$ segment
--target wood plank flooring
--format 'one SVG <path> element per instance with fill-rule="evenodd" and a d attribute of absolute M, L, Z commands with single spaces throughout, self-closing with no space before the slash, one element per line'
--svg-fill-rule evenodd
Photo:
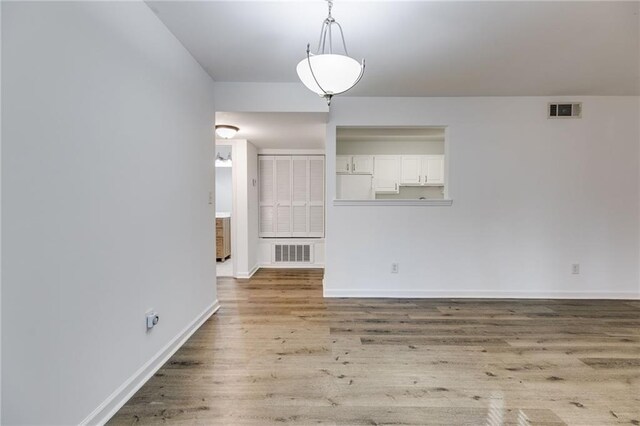
<path fill-rule="evenodd" d="M 260 270 L 248 283 L 219 278 L 218 292 L 222 307 L 110 421 L 111 425 L 150 424 L 251 425 L 291 424 L 362 425 L 593 425 L 626 424 L 640 425 L 640 301 L 550 300 L 322 299 L 322 270 Z"/>

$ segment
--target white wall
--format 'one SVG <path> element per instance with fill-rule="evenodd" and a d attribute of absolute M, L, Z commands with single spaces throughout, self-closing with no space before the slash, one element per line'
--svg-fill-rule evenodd
<path fill-rule="evenodd" d="M 440 141 L 413 141 L 395 140 L 391 139 L 384 141 L 337 141 L 336 153 L 339 155 L 444 155 L 444 140 Z"/>
<path fill-rule="evenodd" d="M 232 167 L 215 167 L 215 208 L 217 213 L 231 213 L 232 209 L 233 193 L 232 171 Z M 217 156 L 218 152 L 225 160 L 232 151 L 232 146 L 226 146 L 216 145 L 215 150 Z"/>
<path fill-rule="evenodd" d="M 335 128 L 342 125 L 364 126 L 448 125 L 449 193 L 454 203 L 451 207 L 382 206 L 335 206 L 328 200 L 327 216 L 325 294 L 331 296 L 510 296 L 639 297 L 639 112 L 638 97 L 576 97 L 569 100 L 583 101 L 583 119 L 546 119 L 547 102 L 554 99 L 540 97 L 488 98 L 360 98 L 338 97 L 332 103 L 331 119 L 327 132 L 327 200 L 335 199 Z M 580 263 L 581 275 L 571 275 L 572 263 Z M 399 262 L 399 274 L 390 274 L 391 262 Z"/>
<path fill-rule="evenodd" d="M 232 82 L 215 82 L 216 105 L 217 111 L 232 112 L 325 112 L 329 110 L 325 100 L 311 92 L 300 82 L 290 83 Z"/>
<path fill-rule="evenodd" d="M 217 213 L 230 213 L 232 210 L 232 167 L 215 167 L 215 204 Z"/>
<path fill-rule="evenodd" d="M 258 198 L 257 175 L 257 148 L 247 140 L 236 139 L 234 140 L 220 140 L 216 144 L 232 147 L 233 169 L 233 205 L 231 222 L 232 232 L 232 261 L 234 265 L 234 270 L 236 278 L 248 278 L 254 273 L 258 266 L 257 244 L 258 240 Z"/>
<path fill-rule="evenodd" d="M 247 191 L 247 228 L 248 232 L 247 239 L 248 248 L 247 263 L 247 277 L 256 271 L 259 265 L 258 254 L 259 226 L 258 167 L 258 150 L 252 143 L 247 143 L 247 179 L 246 183 Z"/>
<path fill-rule="evenodd" d="M 2 348 L 2 299 L 2 281 L 1 264 L 0 267 L 0 424 L 2 421 Z M 1 111 L 2 109 L 1 105 L 2 93 L 2 84 L 0 84 L 0 241 L 2 237 L 2 225 L 1 227 L 2 219 L 1 220 L 2 212 L 2 189 L 2 177 L 1 168 L 2 136 L 1 132 L 2 126 L 2 115 Z M 2 45 L 1 41 L 2 27 L 2 6 L 0 2 L 0 81 L 2 81 Z M 0 264 L 2 257 L 2 244 L 0 244 Z"/>
<path fill-rule="evenodd" d="M 207 197 L 213 189 L 213 84 L 208 76 L 143 2 L 2 2 L 2 374 L 2 424 L 77 424 L 83 420 L 99 421 L 145 378 L 215 306 L 214 210 Z M 159 324 L 151 333 L 145 330 L 145 312 L 153 307 L 161 315 Z"/>

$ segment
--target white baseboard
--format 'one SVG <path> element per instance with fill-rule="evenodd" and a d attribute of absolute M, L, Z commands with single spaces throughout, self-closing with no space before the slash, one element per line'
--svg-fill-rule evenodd
<path fill-rule="evenodd" d="M 221 307 L 217 299 L 214 303 L 209 306 L 200 314 L 186 327 L 117 389 L 100 405 L 79 424 L 83 425 L 103 425 L 138 391 L 155 373 L 192 335 L 204 322 Z"/>
<path fill-rule="evenodd" d="M 626 292 L 511 292 L 489 291 L 405 291 L 383 290 L 360 290 L 356 289 L 334 290 L 324 288 L 323 293 L 324 297 L 331 298 L 481 298 L 504 299 L 611 299 L 634 300 L 640 299 L 640 293 Z"/>
<path fill-rule="evenodd" d="M 249 272 L 240 272 L 236 274 L 236 278 L 239 279 L 250 279 L 260 267 L 257 263 Z"/>

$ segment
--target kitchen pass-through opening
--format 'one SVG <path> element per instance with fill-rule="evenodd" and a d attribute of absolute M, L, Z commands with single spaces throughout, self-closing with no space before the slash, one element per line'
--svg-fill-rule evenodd
<path fill-rule="evenodd" d="M 441 200 L 447 198 L 447 165 L 445 149 L 446 126 L 434 127 L 338 127 L 336 137 L 336 200 Z"/>

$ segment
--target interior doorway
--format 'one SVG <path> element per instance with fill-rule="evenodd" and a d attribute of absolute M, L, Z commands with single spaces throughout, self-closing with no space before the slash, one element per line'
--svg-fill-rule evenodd
<path fill-rule="evenodd" d="M 215 171 L 215 198 L 216 220 L 216 275 L 219 277 L 231 277 L 234 275 L 233 266 L 233 258 L 234 244 L 232 244 L 232 234 L 231 230 L 233 218 L 233 163 L 232 146 L 226 145 L 216 144 Z"/>
<path fill-rule="evenodd" d="M 324 263 L 324 140 L 326 133 L 327 113 L 296 113 L 216 112 L 216 123 L 219 127 L 223 125 L 237 130 L 235 134 L 217 132 L 215 155 L 218 159 L 216 191 L 216 211 L 219 218 L 229 217 L 231 236 L 231 255 L 229 259 L 221 258 L 218 263 L 219 277 L 232 277 L 241 280 L 248 280 L 261 268 L 322 268 Z M 280 206 L 267 207 L 269 193 L 278 195 Z M 228 266 L 221 261 L 230 260 L 231 274 Z M 268 230 L 278 224 L 277 233 Z M 278 255 L 286 252 L 285 256 Z"/>

